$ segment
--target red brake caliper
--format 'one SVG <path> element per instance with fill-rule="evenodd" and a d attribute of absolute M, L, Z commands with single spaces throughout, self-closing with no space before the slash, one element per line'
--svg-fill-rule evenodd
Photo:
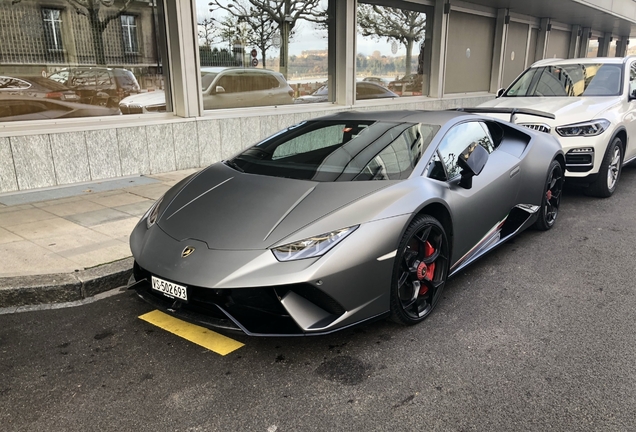
<path fill-rule="evenodd" d="M 435 270 L 436 263 L 434 262 L 428 265 L 424 263 L 420 263 L 417 270 L 417 276 L 419 280 L 426 280 L 430 281 L 433 279 Z M 435 253 L 435 249 L 427 240 L 424 246 L 424 257 L 427 258 L 431 257 Z M 422 284 L 420 288 L 419 295 L 425 295 L 428 291 L 428 285 Z"/>
<path fill-rule="evenodd" d="M 548 190 L 546 194 L 546 198 L 548 201 L 551 200 L 552 196 L 552 194 L 551 190 Z"/>

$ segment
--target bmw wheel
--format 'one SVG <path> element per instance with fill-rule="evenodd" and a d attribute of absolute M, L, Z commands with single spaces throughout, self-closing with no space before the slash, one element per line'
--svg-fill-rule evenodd
<path fill-rule="evenodd" d="M 423 215 L 415 218 L 408 227 L 400 243 L 395 261 L 391 291 L 391 319 L 399 324 L 412 325 L 421 322 L 430 314 L 439 301 L 448 274 L 449 254 L 448 240 L 443 226 L 434 217 Z"/>
<path fill-rule="evenodd" d="M 590 195 L 603 198 L 610 197 L 615 191 L 620 176 L 623 156 L 623 145 L 622 141 L 619 137 L 615 137 L 609 146 L 605 154 L 599 170 L 598 176 L 594 183 L 589 186 L 587 193 Z"/>
<path fill-rule="evenodd" d="M 535 228 L 544 231 L 550 229 L 555 223 L 558 215 L 561 197 L 564 181 L 563 171 L 562 167 L 558 161 L 553 160 L 550 166 L 543 195 L 542 204 L 539 212 L 539 216 L 535 224 Z"/>

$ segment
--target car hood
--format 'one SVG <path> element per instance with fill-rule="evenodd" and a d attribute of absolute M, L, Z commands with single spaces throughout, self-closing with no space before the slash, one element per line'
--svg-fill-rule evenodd
<path fill-rule="evenodd" d="M 620 101 L 620 97 L 614 96 L 606 97 L 503 97 L 492 100 L 478 106 L 480 107 L 523 108 L 528 108 L 555 114 L 556 120 L 549 120 L 544 118 L 532 116 L 519 116 L 518 122 L 540 122 L 555 125 L 562 125 L 585 121 L 596 118 L 600 114 Z"/>
<path fill-rule="evenodd" d="M 141 106 L 151 106 L 156 105 L 165 104 L 165 94 L 164 90 L 156 90 L 153 91 L 132 95 L 125 98 L 120 101 L 120 105 L 128 105 L 133 104 Z"/>
<path fill-rule="evenodd" d="M 328 100 L 328 96 L 324 95 L 305 95 L 307 96 L 302 96 L 295 99 L 293 103 L 310 103 L 323 102 L 327 102 Z"/>
<path fill-rule="evenodd" d="M 389 181 L 349 182 L 315 182 L 240 173 L 219 162 L 210 167 L 194 178 L 178 192 L 161 212 L 157 225 L 166 233 L 177 240 L 193 239 L 205 242 L 210 249 L 229 250 L 243 250 L 266 249 L 304 228 L 329 215 L 357 200 L 394 183 Z M 310 235 L 318 235 L 330 230 L 350 226 L 352 219 L 348 211 L 348 216 L 342 219 L 342 226 L 337 218 L 333 222 L 333 227 L 325 229 L 324 224 Z M 361 223 L 369 216 L 367 211 L 356 220 Z"/>

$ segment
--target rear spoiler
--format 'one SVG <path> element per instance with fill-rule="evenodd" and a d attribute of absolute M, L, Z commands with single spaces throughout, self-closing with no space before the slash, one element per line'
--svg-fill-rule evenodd
<path fill-rule="evenodd" d="M 554 120 L 556 118 L 554 114 L 532 109 L 518 108 L 510 108 L 488 107 L 483 107 L 481 108 L 458 108 L 454 110 L 459 111 L 472 113 L 491 114 L 510 114 L 510 122 L 513 123 L 514 117 L 517 114 L 521 114 L 542 117 Z"/>

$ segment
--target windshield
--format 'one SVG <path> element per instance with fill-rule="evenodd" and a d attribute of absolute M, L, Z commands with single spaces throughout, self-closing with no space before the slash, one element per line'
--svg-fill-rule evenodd
<path fill-rule="evenodd" d="M 503 96 L 508 97 L 568 97 L 591 96 L 616 96 L 622 94 L 622 65 L 612 64 L 591 63 L 587 64 L 555 65 L 531 68 L 525 71 L 512 85 Z"/>
<path fill-rule="evenodd" d="M 393 180 L 405 179 L 410 175 L 425 150 L 439 129 L 438 125 L 365 121 L 352 120 L 342 121 L 309 121 L 291 127 L 246 150 L 226 163 L 233 168 L 247 173 L 314 181 Z"/>

